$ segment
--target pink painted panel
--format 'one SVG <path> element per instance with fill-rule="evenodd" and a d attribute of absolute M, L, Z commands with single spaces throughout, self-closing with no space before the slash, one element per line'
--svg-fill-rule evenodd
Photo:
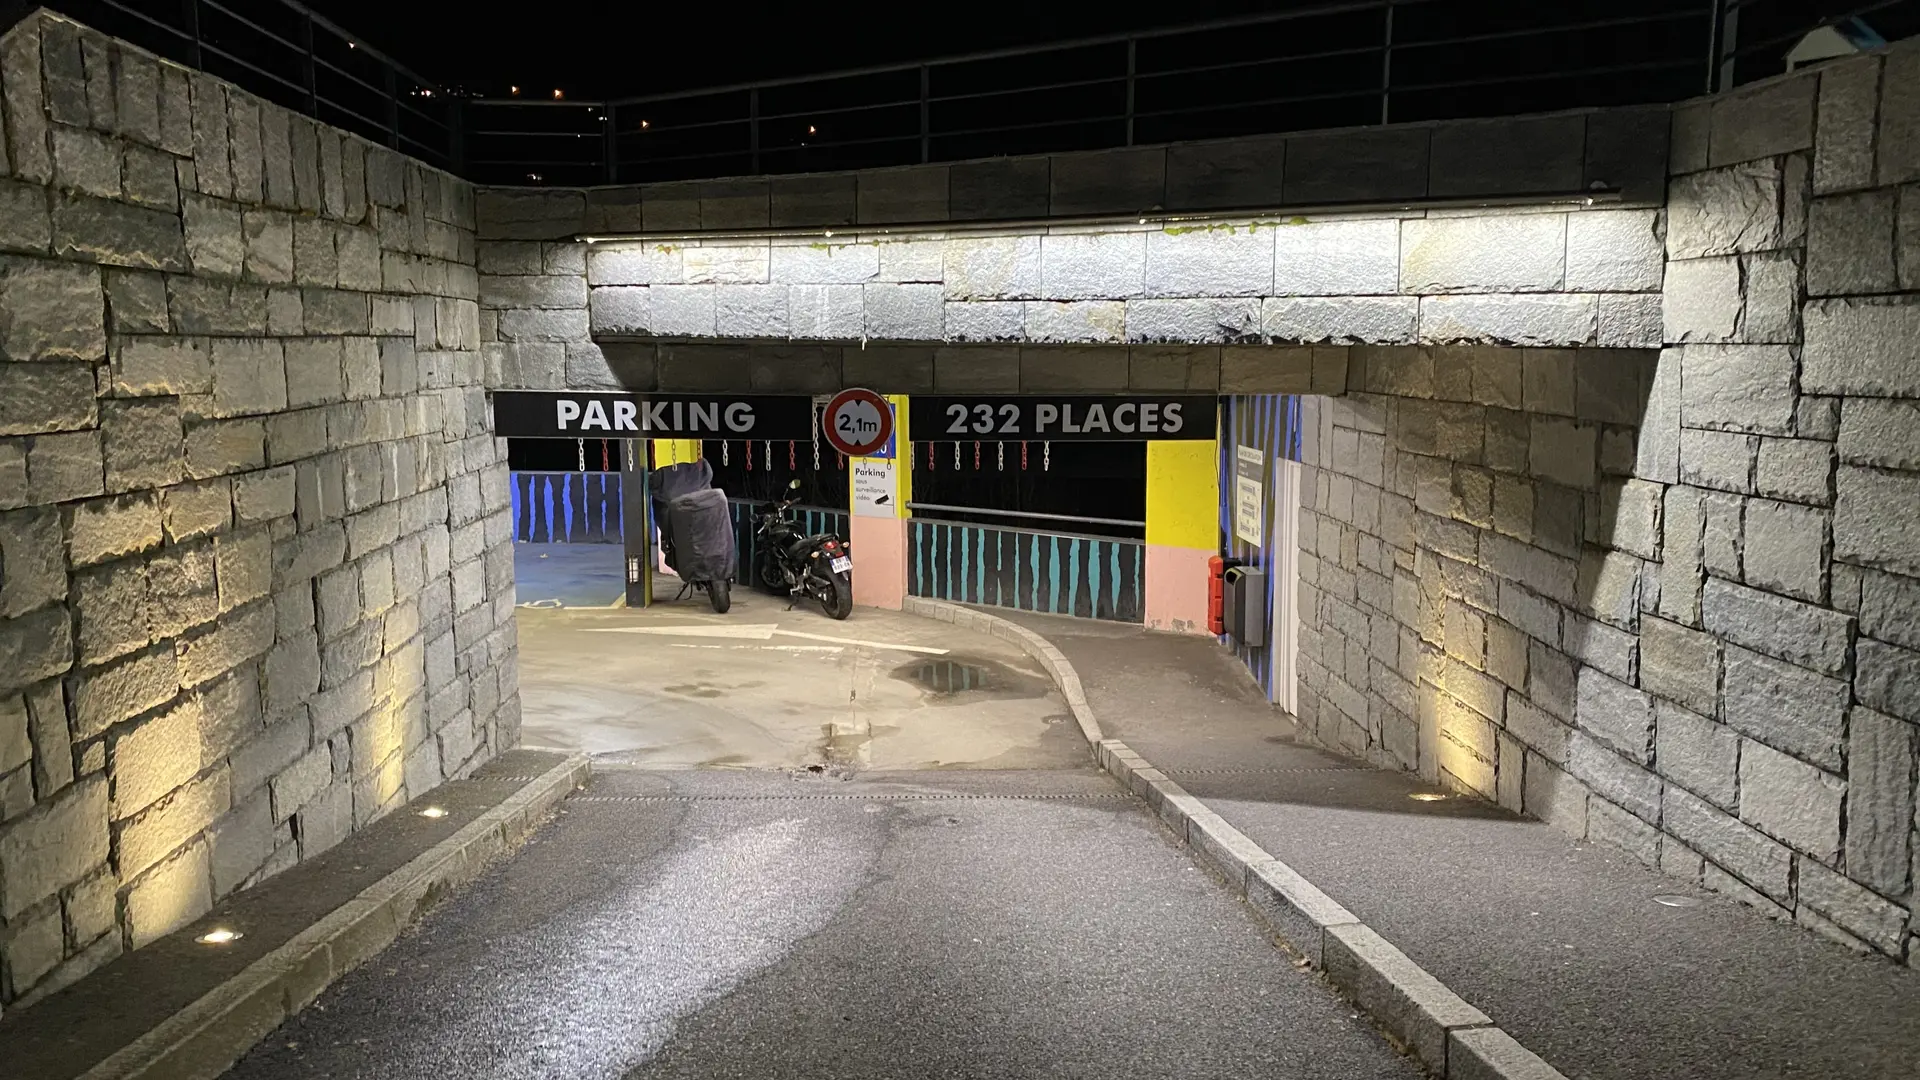
<path fill-rule="evenodd" d="M 1144 624 L 1150 629 L 1207 635 L 1208 560 L 1213 553 L 1205 550 L 1165 545 L 1147 545 L 1145 551 Z"/>
<path fill-rule="evenodd" d="M 907 522 L 902 519 L 850 516 L 850 540 L 855 567 L 853 576 L 854 600 L 857 605 L 896 610 L 902 609 L 907 586 L 906 543 Z"/>

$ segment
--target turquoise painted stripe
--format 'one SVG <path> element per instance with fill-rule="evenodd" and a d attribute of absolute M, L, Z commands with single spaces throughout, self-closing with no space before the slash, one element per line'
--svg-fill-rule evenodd
<path fill-rule="evenodd" d="M 977 602 L 986 603 L 985 574 L 986 538 L 988 533 L 983 529 L 977 529 L 975 533 L 976 548 L 975 569 L 975 592 Z"/>
<path fill-rule="evenodd" d="M 1051 613 L 1058 613 L 1061 587 L 1060 576 L 1060 537 L 1049 537 L 1049 590 L 1048 605 L 1044 610 Z"/>
<path fill-rule="evenodd" d="M 1041 611 L 1039 600 L 1039 563 L 1042 538 L 1036 537 L 1030 546 L 1031 556 L 1031 566 L 1029 582 L 1032 595 L 1030 610 Z"/>

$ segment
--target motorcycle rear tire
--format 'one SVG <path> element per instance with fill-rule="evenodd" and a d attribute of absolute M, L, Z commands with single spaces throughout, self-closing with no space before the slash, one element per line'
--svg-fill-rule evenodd
<path fill-rule="evenodd" d="M 828 576 L 820 598 L 820 602 L 824 612 L 830 618 L 836 620 L 846 620 L 852 611 L 853 603 L 850 575 L 837 573 Z"/>
<path fill-rule="evenodd" d="M 730 583 L 724 580 L 709 582 L 708 591 L 711 604 L 716 613 L 724 614 L 729 610 L 731 601 L 730 594 Z"/>
<path fill-rule="evenodd" d="M 779 566 L 771 557 L 764 556 L 757 561 L 756 581 L 761 590 L 771 595 L 780 596 L 787 596 L 791 591 Z"/>

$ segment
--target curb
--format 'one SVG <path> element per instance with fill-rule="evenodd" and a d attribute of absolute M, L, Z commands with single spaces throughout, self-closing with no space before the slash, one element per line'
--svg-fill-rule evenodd
<path fill-rule="evenodd" d="M 1288 865 L 1271 855 L 1117 738 L 1105 738 L 1086 700 L 1080 677 L 1062 652 L 1040 635 L 999 616 L 946 602 L 909 596 L 903 606 L 906 612 L 957 625 L 1016 643 L 1045 668 L 1067 700 L 1099 766 L 1142 799 L 1203 866 L 1215 872 L 1274 932 L 1437 1076 L 1452 1080 L 1569 1080 L 1559 1072 Z"/>
<path fill-rule="evenodd" d="M 575 754 L 535 779 L 452 835 L 371 886 L 347 903 L 84 1073 L 82 1080 L 214 1080 L 287 1019 L 315 1000 L 328 984 L 382 950 L 448 891 L 473 879 L 491 860 L 518 844 L 566 795 L 585 782 L 591 770 L 587 756 Z"/>

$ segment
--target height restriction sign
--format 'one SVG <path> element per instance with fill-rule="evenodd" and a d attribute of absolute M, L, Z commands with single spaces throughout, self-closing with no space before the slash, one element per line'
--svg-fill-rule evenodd
<path fill-rule="evenodd" d="M 885 399 L 871 391 L 863 389 L 845 389 L 833 396 L 826 405 L 824 412 L 825 435 L 830 445 L 850 457 L 866 456 L 887 445 L 893 433 L 893 417 L 891 408 Z"/>

